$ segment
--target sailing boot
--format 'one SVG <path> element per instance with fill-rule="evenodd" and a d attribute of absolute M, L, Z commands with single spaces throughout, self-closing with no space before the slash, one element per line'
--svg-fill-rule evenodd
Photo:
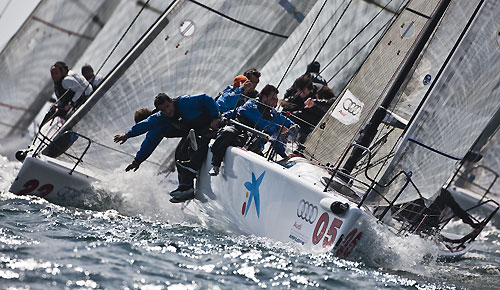
<path fill-rule="evenodd" d="M 193 185 L 178 185 L 180 186 L 169 194 L 173 197 L 170 200 L 170 202 L 175 203 L 183 202 L 189 200 L 194 199 L 195 196 L 194 189 Z"/>

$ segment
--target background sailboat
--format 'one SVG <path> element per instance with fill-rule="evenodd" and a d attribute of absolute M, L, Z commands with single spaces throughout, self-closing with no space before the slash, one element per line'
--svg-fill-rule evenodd
<path fill-rule="evenodd" d="M 28 127 L 44 104 L 49 100 L 53 92 L 53 84 L 50 78 L 49 68 L 55 61 L 64 59 L 71 68 L 96 36 L 116 7 L 119 1 L 88 1 L 72 0 L 70 1 L 41 1 L 18 31 L 0 53 L 0 93 L 1 99 L 0 110 L 3 120 L 0 124 L 0 139 L 10 136 L 25 134 Z"/>

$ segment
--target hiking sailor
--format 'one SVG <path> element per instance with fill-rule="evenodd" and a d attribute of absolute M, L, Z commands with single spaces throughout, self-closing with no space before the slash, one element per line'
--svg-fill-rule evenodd
<path fill-rule="evenodd" d="M 159 112 L 153 114 L 146 119 L 133 126 L 126 134 L 114 136 L 114 141 L 123 144 L 128 139 L 148 132 L 132 163 L 127 166 L 126 171 L 138 169 L 141 163 L 149 157 L 164 137 L 182 137 L 177 147 L 175 153 L 176 165 L 178 173 L 179 187 L 169 194 L 173 197 L 170 202 L 181 202 L 195 197 L 194 190 L 194 180 L 207 154 L 211 129 L 217 130 L 219 113 L 214 99 L 205 94 L 180 96 L 174 100 L 164 93 L 159 93 L 155 98 L 154 105 Z"/>
<path fill-rule="evenodd" d="M 261 74 L 256 68 L 253 68 L 246 70 L 243 74 L 249 81 L 253 83 L 254 87 L 254 88 L 252 91 L 248 92 L 247 97 L 252 98 L 256 98 L 258 93 L 259 93 L 255 88 L 256 88 L 259 82 L 261 75 Z"/>
<path fill-rule="evenodd" d="M 54 83 L 54 92 L 57 98 L 57 102 L 52 106 L 50 110 L 44 118 L 41 124 L 42 125 L 54 117 L 58 116 L 62 118 L 68 117 L 67 115 L 71 108 L 75 109 L 86 100 L 93 90 L 90 84 L 81 76 L 68 69 L 68 67 L 63 61 L 58 61 L 49 69 Z"/>
<path fill-rule="evenodd" d="M 247 79 L 249 78 L 242 75 L 239 75 L 234 78 L 232 86 L 229 86 L 225 89 L 221 93 L 216 100 L 217 106 L 221 114 L 234 109 L 240 106 L 244 104 L 247 100 L 247 95 L 255 90 L 255 84 Z"/>

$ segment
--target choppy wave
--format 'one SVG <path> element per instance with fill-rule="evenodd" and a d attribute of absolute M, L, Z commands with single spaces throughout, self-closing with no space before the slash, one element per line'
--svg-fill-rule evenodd
<path fill-rule="evenodd" d="M 122 288 L 135 289 L 231 289 L 239 286 L 247 288 L 316 288 L 327 289 L 380 288 L 455 289 L 459 288 L 490 289 L 500 282 L 498 229 L 489 228 L 479 237 L 476 248 L 461 260 L 447 263 L 425 260 L 425 256 L 436 250 L 428 242 L 414 237 L 395 238 L 373 224 L 372 229 L 378 236 L 353 252 L 355 261 L 339 259 L 328 253 L 316 253 L 303 249 L 292 243 L 284 243 L 265 238 L 243 235 L 214 226 L 202 213 L 183 211 L 181 206 L 169 203 L 167 192 L 176 186 L 175 174 L 164 179 L 145 168 L 131 174 L 119 169 L 105 177 L 88 195 L 96 198 L 84 200 L 85 208 L 79 208 L 56 205 L 42 199 L 16 196 L 6 191 L 21 164 L 0 156 L 0 190 L 0 282 L 3 287 L 43 289 L 75 288 L 80 289 Z M 133 179 L 133 186 L 124 187 L 122 178 Z"/>

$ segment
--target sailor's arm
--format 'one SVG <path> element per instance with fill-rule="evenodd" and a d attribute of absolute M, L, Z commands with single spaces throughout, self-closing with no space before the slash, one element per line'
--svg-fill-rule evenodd
<path fill-rule="evenodd" d="M 168 119 L 159 112 L 157 112 L 146 119 L 134 125 L 127 133 L 119 135 L 114 135 L 114 142 L 122 144 L 126 142 L 129 138 L 133 137 L 138 136 L 156 128 L 164 127 L 169 124 Z"/>
<path fill-rule="evenodd" d="M 127 166 L 126 171 L 133 169 L 135 171 L 139 168 L 140 164 L 148 158 L 153 152 L 159 144 L 163 138 L 165 134 L 163 128 L 157 128 L 148 132 L 145 139 L 143 141 L 140 148 L 135 157 L 132 163 Z"/>
<path fill-rule="evenodd" d="M 238 114 L 243 116 L 250 121 L 253 126 L 259 130 L 265 130 L 266 133 L 273 134 L 279 130 L 279 126 L 269 121 L 264 119 L 258 109 L 258 103 L 255 101 L 248 101 L 242 106 L 238 110 Z"/>

